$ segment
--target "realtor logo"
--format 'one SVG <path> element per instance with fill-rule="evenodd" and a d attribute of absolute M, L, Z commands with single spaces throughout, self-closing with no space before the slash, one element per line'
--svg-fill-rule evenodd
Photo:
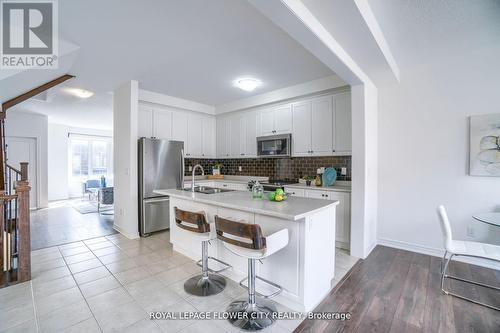
<path fill-rule="evenodd" d="M 57 22 L 57 4 L 55 0 L 32 0 L 28 1 L 16 0 L 0 0 L 1 6 L 1 11 L 0 16 L 2 20 L 1 29 L 1 47 L 0 54 L 1 58 L 0 69 L 53 69 L 57 68 L 58 35 Z"/>

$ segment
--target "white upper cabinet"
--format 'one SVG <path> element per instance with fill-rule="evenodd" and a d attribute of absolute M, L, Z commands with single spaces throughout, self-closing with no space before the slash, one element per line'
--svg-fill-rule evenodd
<path fill-rule="evenodd" d="M 335 129 L 334 136 L 333 148 L 336 154 L 350 154 L 352 150 L 352 126 L 351 103 L 351 96 L 350 92 L 333 95 L 334 111 L 335 116 L 334 119 L 334 124 L 333 128 Z"/>
<path fill-rule="evenodd" d="M 201 157 L 203 152 L 202 147 L 203 136 L 202 132 L 204 117 L 196 114 L 189 114 L 188 119 L 188 138 L 186 150 L 186 156 L 191 157 Z"/>
<path fill-rule="evenodd" d="M 312 101 L 307 101 L 305 102 L 299 102 L 292 105 L 293 124 L 292 139 L 292 147 L 294 156 L 308 156 L 311 154 L 312 126 L 311 122 L 312 120 L 311 112 L 312 112 Z"/>
<path fill-rule="evenodd" d="M 286 104 L 288 105 L 284 105 L 263 110 L 260 113 L 260 133 L 262 136 L 280 134 L 287 133 L 291 133 L 292 129 L 292 108 L 290 104 Z"/>
<path fill-rule="evenodd" d="M 184 151 L 186 152 L 186 156 L 189 156 L 187 152 L 188 152 L 188 113 L 180 111 L 172 111 L 172 140 L 180 141 L 184 141 Z"/>
<path fill-rule="evenodd" d="M 139 105 L 138 112 L 138 138 L 145 137 L 149 138 L 154 136 L 153 133 L 153 112 L 152 108 L 149 108 L 143 105 Z"/>
<path fill-rule="evenodd" d="M 333 118 L 332 97 L 329 96 L 317 98 L 312 100 L 311 125 L 312 123 L 311 134 L 312 132 L 311 147 L 312 155 L 320 155 L 318 156 L 330 155 L 333 151 L 333 128 L 332 124 Z"/>
<path fill-rule="evenodd" d="M 172 137 L 172 111 L 166 110 L 154 110 L 153 115 L 153 128 L 154 126 L 153 136 L 160 139 L 170 140 Z"/>
<path fill-rule="evenodd" d="M 215 117 L 206 117 L 203 121 L 203 125 L 202 132 L 203 136 L 202 145 L 202 157 L 209 158 L 216 158 L 216 124 Z"/>
<path fill-rule="evenodd" d="M 292 114 L 291 105 L 285 105 L 279 107 L 274 110 L 274 120 L 275 134 L 290 133 L 291 133 L 292 129 Z"/>
<path fill-rule="evenodd" d="M 216 128 L 217 136 L 217 158 L 225 158 L 229 157 L 230 153 L 230 134 L 231 130 L 230 128 L 228 116 L 225 116 L 217 118 L 217 124 Z"/>
<path fill-rule="evenodd" d="M 230 133 L 229 137 L 230 145 L 230 156 L 235 158 L 240 157 L 241 157 L 240 152 L 240 120 L 241 116 L 239 115 L 234 115 L 229 118 Z"/>
<path fill-rule="evenodd" d="M 257 133 L 257 128 L 258 112 L 248 112 L 243 116 L 244 122 L 244 128 L 245 126 L 244 137 L 245 147 L 244 151 L 245 157 L 257 157 L 257 145 L 256 141 Z M 240 127 L 241 129 L 241 122 Z"/>

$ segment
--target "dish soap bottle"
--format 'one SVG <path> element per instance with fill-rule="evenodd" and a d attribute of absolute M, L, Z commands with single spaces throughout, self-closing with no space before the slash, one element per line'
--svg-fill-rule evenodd
<path fill-rule="evenodd" d="M 315 178 L 315 185 L 319 187 L 320 186 L 322 186 L 322 178 L 320 174 L 320 169 L 317 169 L 317 174 Z"/>
<path fill-rule="evenodd" d="M 262 199 L 264 190 L 263 191 L 263 186 L 257 181 L 256 181 L 252 188 L 252 195 L 253 199 Z"/>

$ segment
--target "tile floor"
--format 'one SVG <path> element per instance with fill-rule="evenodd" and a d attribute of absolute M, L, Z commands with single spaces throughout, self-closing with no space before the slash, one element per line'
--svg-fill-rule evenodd
<path fill-rule="evenodd" d="M 199 273 L 199 269 L 192 260 L 173 251 L 169 241 L 169 233 L 165 232 L 144 239 L 130 240 L 118 234 L 32 251 L 33 280 L 29 282 L 0 289 L 0 332 L 87 332 L 190 332 L 239 332 L 225 320 L 202 321 L 186 320 L 149 320 L 149 311 L 223 311 L 232 300 L 246 298 L 246 291 L 230 279 L 226 288 L 221 294 L 205 298 L 189 295 L 183 291 L 184 280 Z M 357 261 L 342 251 L 337 252 L 337 281 Z M 279 321 L 264 332 L 291 332 L 300 324 L 298 320 Z M 279 311 L 290 311 L 280 305 L 276 304 Z"/>
<path fill-rule="evenodd" d="M 96 213 L 81 214 L 71 205 L 72 200 L 51 202 L 48 208 L 36 210 L 32 211 L 30 216 L 31 220 L 31 244 L 32 250 L 55 246 L 77 241 L 114 234 L 117 232 L 113 229 L 113 215 L 104 215 Z M 79 201 L 82 199 L 76 199 L 72 201 Z"/>

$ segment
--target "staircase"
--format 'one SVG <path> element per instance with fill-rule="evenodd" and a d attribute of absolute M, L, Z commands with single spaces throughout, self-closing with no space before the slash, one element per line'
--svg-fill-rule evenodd
<path fill-rule="evenodd" d="M 31 279 L 30 223 L 29 217 L 29 196 L 30 188 L 28 180 L 28 163 L 23 162 L 17 167 L 7 164 L 6 148 L 5 141 L 5 110 L 0 115 L 0 186 L 0 265 L 1 269 L 0 282 L 0 288 L 6 286 L 27 281 Z"/>

